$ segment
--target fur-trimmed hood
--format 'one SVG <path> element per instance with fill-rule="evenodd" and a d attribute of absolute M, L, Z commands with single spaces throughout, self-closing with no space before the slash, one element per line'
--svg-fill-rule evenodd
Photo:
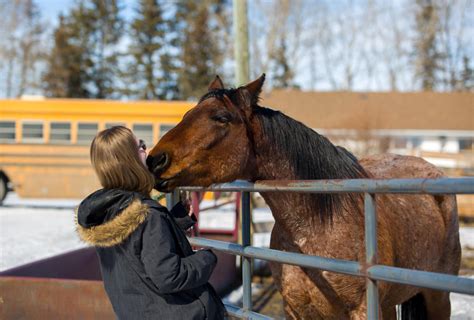
<path fill-rule="evenodd" d="M 110 247 L 121 243 L 130 236 L 132 232 L 136 230 L 138 226 L 144 222 L 149 212 L 149 206 L 142 202 L 144 196 L 139 193 L 115 189 L 102 189 L 93 193 L 83 200 L 76 211 L 76 226 L 77 232 L 81 240 L 91 245 L 98 247 Z"/>

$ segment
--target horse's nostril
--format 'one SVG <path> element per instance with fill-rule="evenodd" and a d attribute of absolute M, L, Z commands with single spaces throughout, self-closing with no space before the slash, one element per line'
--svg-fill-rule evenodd
<path fill-rule="evenodd" d="M 169 163 L 169 157 L 167 153 L 165 152 L 161 152 L 163 153 L 159 153 L 156 157 L 154 157 L 152 165 L 152 169 L 154 173 L 158 173 L 164 170 L 165 170 Z"/>
<path fill-rule="evenodd" d="M 153 169 L 154 157 L 150 155 L 148 156 L 147 156 L 146 160 L 146 164 L 149 170 L 152 171 L 153 171 Z"/>

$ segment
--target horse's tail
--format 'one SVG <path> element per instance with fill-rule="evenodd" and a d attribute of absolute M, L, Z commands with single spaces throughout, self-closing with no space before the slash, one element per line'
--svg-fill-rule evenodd
<path fill-rule="evenodd" d="M 403 303 L 401 306 L 401 320 L 423 320 L 427 319 L 427 313 L 424 296 L 420 293 L 419 293 Z"/>

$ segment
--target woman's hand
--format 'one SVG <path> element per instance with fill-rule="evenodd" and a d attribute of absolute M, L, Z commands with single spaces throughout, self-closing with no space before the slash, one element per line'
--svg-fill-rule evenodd
<path fill-rule="evenodd" d="M 192 216 L 194 212 L 193 210 L 192 203 L 191 199 L 185 199 L 183 200 L 182 201 L 183 205 L 185 209 L 188 213 L 189 216 Z"/>

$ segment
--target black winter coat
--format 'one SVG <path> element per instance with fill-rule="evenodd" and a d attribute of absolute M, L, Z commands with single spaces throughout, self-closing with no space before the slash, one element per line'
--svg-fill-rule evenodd
<path fill-rule="evenodd" d="M 99 257 L 104 286 L 118 319 L 222 319 L 226 318 L 224 305 L 208 281 L 217 262 L 216 256 L 209 250 L 193 251 L 183 230 L 189 228 L 192 224 L 183 207 L 178 205 L 170 212 L 155 201 L 135 192 L 112 189 L 100 189 L 82 201 L 78 209 L 77 220 L 77 228 L 80 238 L 87 243 L 95 246 Z"/>

